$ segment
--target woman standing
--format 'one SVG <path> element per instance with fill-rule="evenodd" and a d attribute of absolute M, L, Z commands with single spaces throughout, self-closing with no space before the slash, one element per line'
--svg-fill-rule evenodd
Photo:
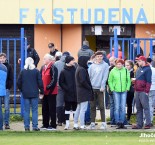
<path fill-rule="evenodd" d="M 130 120 L 132 112 L 132 104 L 134 96 L 134 88 L 133 84 L 132 84 L 129 91 L 127 93 L 127 123 L 130 124 Z M 126 69 L 130 72 L 130 79 L 132 80 L 134 77 L 134 68 L 133 70 L 134 65 L 132 61 L 128 60 L 125 61 L 125 65 Z"/>
<path fill-rule="evenodd" d="M 130 75 L 128 71 L 123 65 L 124 65 L 124 61 L 121 59 L 117 59 L 116 61 L 116 65 L 111 71 L 109 75 L 108 83 L 111 91 L 113 92 L 114 98 L 114 111 L 115 121 L 117 125 L 117 128 L 115 129 L 125 128 L 123 129 L 127 128 L 124 126 L 125 116 L 125 109 L 126 103 L 127 91 L 131 90 L 130 89 L 131 80 L 130 79 Z"/>
<path fill-rule="evenodd" d="M 32 123 L 33 131 L 37 131 L 41 130 L 38 127 L 38 106 L 39 88 L 40 90 L 40 94 L 43 95 L 43 84 L 39 70 L 36 69 L 34 64 L 34 60 L 30 57 L 28 57 L 25 61 L 25 65 L 23 70 L 19 73 L 17 84 L 19 89 L 22 93 L 24 100 L 24 123 L 25 131 L 30 131 L 30 106 L 32 106 Z"/>

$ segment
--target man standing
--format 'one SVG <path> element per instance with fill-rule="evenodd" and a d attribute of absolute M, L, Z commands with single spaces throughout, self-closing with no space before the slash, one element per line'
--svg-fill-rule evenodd
<path fill-rule="evenodd" d="M 54 43 L 49 43 L 48 46 L 50 50 L 50 55 L 55 57 L 55 55 L 58 50 L 54 48 L 56 47 L 55 46 Z"/>
<path fill-rule="evenodd" d="M 2 105 L 2 97 L 5 97 L 6 95 L 6 85 L 7 73 L 7 69 L 5 65 L 4 67 L 3 63 L 2 65 L 0 61 L 0 130 L 3 130 L 3 120 Z"/>
<path fill-rule="evenodd" d="M 98 101 L 100 112 L 101 116 L 102 124 L 100 129 L 106 129 L 105 114 L 104 97 L 103 92 L 105 91 L 105 87 L 108 76 L 109 71 L 109 67 L 108 64 L 103 61 L 103 52 L 99 51 L 98 50 L 95 54 L 95 63 L 93 63 L 90 67 L 88 71 L 89 71 L 90 80 L 91 82 L 94 93 L 94 100 L 92 101 L 90 101 L 91 115 L 91 123 L 89 129 L 95 129 L 95 125 L 96 109 L 96 102 Z"/>
<path fill-rule="evenodd" d="M 83 40 L 83 46 L 82 47 L 78 52 L 78 58 L 81 56 L 88 56 L 89 58 L 95 53 L 90 49 L 89 44 L 89 43 L 86 39 L 84 42 Z"/>
<path fill-rule="evenodd" d="M 41 72 L 44 88 L 44 96 L 42 102 L 42 107 L 43 123 L 43 127 L 42 125 L 41 129 L 53 130 L 56 130 L 56 102 L 57 88 L 57 83 L 58 71 L 56 67 L 55 68 L 53 60 L 55 58 L 49 54 L 46 54 L 44 57 L 44 65 L 41 70 Z"/>
<path fill-rule="evenodd" d="M 5 53 L 1 53 L 0 56 L 0 62 L 4 64 L 6 66 L 7 70 L 7 74 L 6 87 L 6 94 L 4 98 L 4 109 L 5 107 L 4 119 L 5 129 L 10 129 L 9 123 L 10 115 L 10 90 L 13 84 L 13 71 L 11 66 L 8 62 L 6 56 L 6 54 Z"/>
<path fill-rule="evenodd" d="M 143 109 L 144 111 L 146 122 L 144 129 L 150 129 L 151 120 L 150 116 L 149 99 L 148 95 L 150 91 L 151 83 L 152 72 L 150 67 L 148 63 L 147 65 L 146 58 L 144 56 L 140 56 L 138 59 L 139 68 L 138 69 L 136 72 L 135 89 L 135 98 L 137 113 L 137 125 L 135 125 L 131 128 L 134 129 L 141 129 L 143 126 Z"/>

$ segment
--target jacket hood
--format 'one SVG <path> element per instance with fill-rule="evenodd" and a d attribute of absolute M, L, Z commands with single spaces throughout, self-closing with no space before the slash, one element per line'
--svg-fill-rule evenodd
<path fill-rule="evenodd" d="M 62 56 L 60 59 L 60 61 L 65 62 L 65 60 L 66 56 Z"/>
<path fill-rule="evenodd" d="M 83 45 L 81 49 L 83 50 L 87 50 L 90 49 L 87 45 Z"/>
<path fill-rule="evenodd" d="M 85 56 L 81 56 L 78 58 L 78 62 L 79 66 L 84 67 L 86 70 L 88 67 L 87 63 L 90 58 L 91 57 Z"/>
<path fill-rule="evenodd" d="M 69 70 L 70 71 L 76 68 L 73 66 L 69 66 L 65 65 L 64 68 L 65 70 Z"/>

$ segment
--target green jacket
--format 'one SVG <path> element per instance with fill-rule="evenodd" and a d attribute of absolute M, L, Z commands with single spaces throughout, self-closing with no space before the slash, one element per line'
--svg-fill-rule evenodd
<path fill-rule="evenodd" d="M 130 75 L 129 71 L 125 68 L 124 67 L 121 69 L 120 70 L 115 67 L 114 67 L 111 71 L 109 75 L 108 82 L 109 86 L 111 91 L 119 92 L 123 92 L 131 90 L 130 89 L 131 82 Z"/>

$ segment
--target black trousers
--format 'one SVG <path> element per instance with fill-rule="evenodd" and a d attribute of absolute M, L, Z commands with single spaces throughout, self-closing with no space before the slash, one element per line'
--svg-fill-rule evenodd
<path fill-rule="evenodd" d="M 44 97 L 42 101 L 42 108 L 43 122 L 43 126 L 47 128 L 48 127 L 56 128 L 56 95 L 44 95 Z"/>
<path fill-rule="evenodd" d="M 67 102 L 65 101 L 65 120 L 69 120 L 70 116 L 70 113 L 66 113 L 67 112 L 71 111 L 71 109 L 74 113 L 76 110 L 77 106 L 77 102 Z"/>
<path fill-rule="evenodd" d="M 130 120 L 132 113 L 132 105 L 134 96 L 134 92 L 129 92 L 131 91 L 127 92 L 127 120 Z"/>
<path fill-rule="evenodd" d="M 61 107 L 57 107 L 57 115 L 58 123 L 64 123 L 65 121 L 65 111 L 63 106 L 59 106 Z"/>

